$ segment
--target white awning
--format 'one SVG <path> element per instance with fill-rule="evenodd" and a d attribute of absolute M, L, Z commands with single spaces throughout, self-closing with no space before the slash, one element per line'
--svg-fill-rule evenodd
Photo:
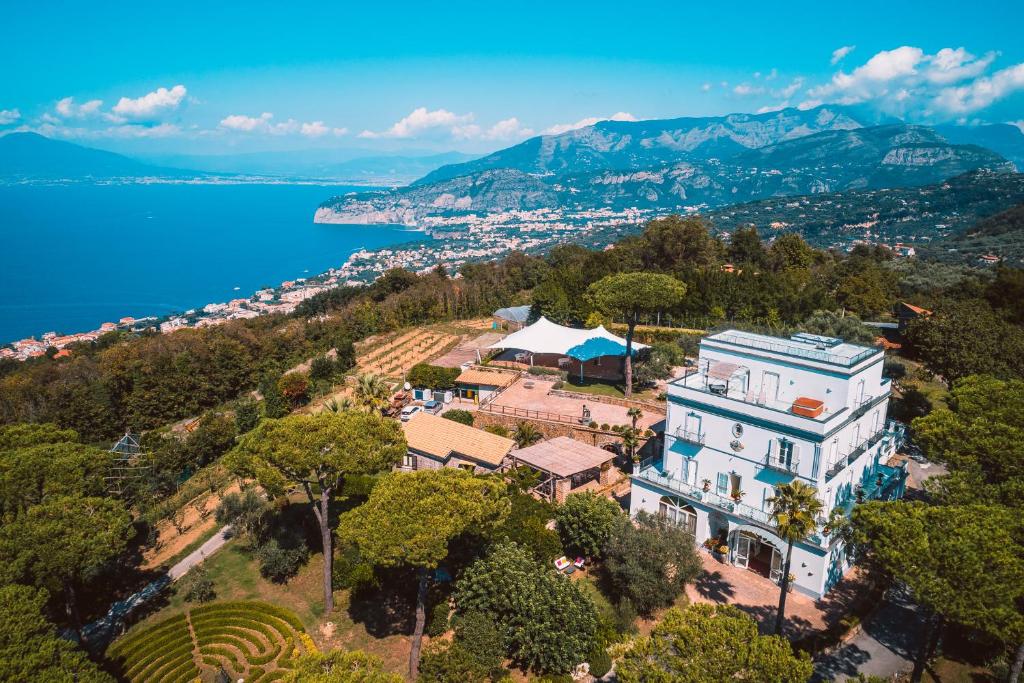
<path fill-rule="evenodd" d="M 533 324 L 506 337 L 488 347 L 498 349 L 517 349 L 536 354 L 559 354 L 585 361 L 596 357 L 610 355 L 625 355 L 626 340 L 609 332 L 603 325 L 593 329 L 579 329 L 561 326 L 542 317 Z M 631 347 L 634 354 L 648 346 L 634 342 Z"/>

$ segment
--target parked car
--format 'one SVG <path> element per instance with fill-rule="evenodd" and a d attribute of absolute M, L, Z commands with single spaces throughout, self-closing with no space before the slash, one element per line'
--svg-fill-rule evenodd
<path fill-rule="evenodd" d="M 434 400 L 430 400 L 425 402 L 422 409 L 426 412 L 432 414 L 438 414 L 442 410 L 443 406 L 441 402 Z"/>
<path fill-rule="evenodd" d="M 410 420 L 416 413 L 420 412 L 421 408 L 420 406 L 410 405 L 412 406 L 407 406 L 402 409 L 400 415 L 400 420 L 404 422 Z"/>

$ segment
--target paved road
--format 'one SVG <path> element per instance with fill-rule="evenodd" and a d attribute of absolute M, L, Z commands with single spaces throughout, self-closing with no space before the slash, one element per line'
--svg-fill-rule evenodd
<path fill-rule="evenodd" d="M 918 609 L 903 592 L 894 588 L 889 592 L 881 605 L 866 621 L 857 636 L 829 655 L 816 659 L 814 682 L 843 681 L 859 673 L 887 678 L 912 668 L 914 655 L 918 649 L 923 625 Z"/>
<path fill-rule="evenodd" d="M 168 576 L 173 580 L 177 580 L 186 574 L 190 569 L 199 564 L 222 547 L 226 543 L 229 538 L 230 525 L 225 525 L 213 536 L 204 543 L 197 549 L 188 555 L 169 569 Z"/>

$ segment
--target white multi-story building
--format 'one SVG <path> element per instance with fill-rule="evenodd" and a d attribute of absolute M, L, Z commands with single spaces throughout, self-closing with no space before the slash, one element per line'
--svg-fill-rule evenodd
<path fill-rule="evenodd" d="M 817 335 L 799 334 L 787 339 L 729 330 L 702 339 L 696 371 L 668 383 L 668 410 L 662 456 L 642 462 L 632 476 L 631 515 L 643 510 L 667 516 L 686 527 L 698 543 L 729 548 L 724 560 L 780 581 L 787 544 L 775 534 L 769 501 L 780 483 L 802 480 L 816 488 L 824 510 L 818 534 L 794 546 L 791 569 L 796 589 L 819 598 L 849 569 L 849 558 L 838 535 L 825 533 L 824 518 L 836 507 L 848 513 L 856 501 L 902 496 L 906 469 L 885 465 L 903 437 L 902 425 L 886 420 L 891 383 L 882 376 L 883 351 Z"/>

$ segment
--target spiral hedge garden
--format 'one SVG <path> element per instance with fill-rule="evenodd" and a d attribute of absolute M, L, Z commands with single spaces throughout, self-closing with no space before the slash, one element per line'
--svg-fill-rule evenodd
<path fill-rule="evenodd" d="M 117 663 L 124 678 L 133 682 L 186 683 L 199 678 L 203 672 L 226 672 L 232 681 L 243 677 L 248 683 L 265 683 L 281 679 L 292 667 L 291 660 L 300 655 L 315 652 L 316 648 L 297 616 L 291 611 L 270 604 L 253 601 L 233 601 L 209 604 L 161 621 L 115 643 L 108 652 L 108 657 Z"/>

